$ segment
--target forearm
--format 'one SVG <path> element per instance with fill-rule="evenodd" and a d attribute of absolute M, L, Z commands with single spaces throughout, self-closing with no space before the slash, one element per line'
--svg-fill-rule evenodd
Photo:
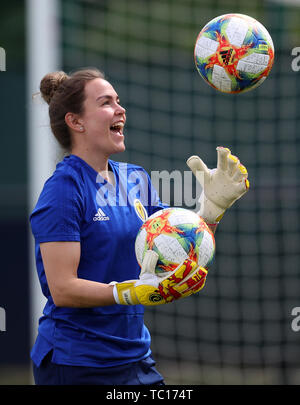
<path fill-rule="evenodd" d="M 113 295 L 113 286 L 111 285 L 97 282 L 74 277 L 64 282 L 63 285 L 53 287 L 53 291 L 51 292 L 55 305 L 60 307 L 87 308 L 92 307 L 114 305 L 115 301 Z"/>
<path fill-rule="evenodd" d="M 77 273 L 81 254 L 80 242 L 47 242 L 40 244 L 41 252 L 47 280 L 51 295 L 56 306 L 63 307 L 69 307 L 86 308 L 91 307 L 112 305 L 116 302 L 113 297 L 113 288 L 111 285 L 88 280 L 77 277 Z"/>

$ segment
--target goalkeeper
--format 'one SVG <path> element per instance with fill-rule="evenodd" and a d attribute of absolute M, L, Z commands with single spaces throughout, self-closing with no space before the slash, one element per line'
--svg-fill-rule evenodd
<path fill-rule="evenodd" d="M 205 284 L 207 270 L 198 266 L 190 260 L 185 260 L 168 276 L 160 278 L 155 275 L 157 257 L 154 252 L 147 252 L 140 270 L 134 252 L 135 237 L 142 223 L 148 216 L 165 207 L 160 201 L 147 173 L 140 166 L 126 165 L 111 160 L 110 155 L 125 151 L 123 130 L 126 120 L 126 114 L 115 90 L 98 69 L 79 70 L 70 76 L 62 72 L 50 73 L 43 78 L 40 85 L 41 95 L 49 105 L 50 124 L 53 134 L 68 154 L 57 166 L 55 172 L 46 182 L 30 218 L 35 243 L 36 265 L 42 290 L 47 300 L 39 325 L 37 338 L 31 353 L 35 383 L 45 385 L 86 385 L 163 384 L 163 378 L 156 369 L 151 354 L 149 332 L 143 322 L 144 306 L 165 304 L 198 292 Z M 202 170 L 205 179 L 204 196 L 200 213 L 214 230 L 224 211 L 248 190 L 247 171 L 227 148 L 218 148 L 218 168 L 210 171 L 200 158 L 193 156 L 187 162 L 197 177 Z M 138 183 L 138 198 L 131 198 Z"/>

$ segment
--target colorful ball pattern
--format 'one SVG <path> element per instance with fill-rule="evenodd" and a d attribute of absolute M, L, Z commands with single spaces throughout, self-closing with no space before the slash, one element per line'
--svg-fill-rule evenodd
<path fill-rule="evenodd" d="M 227 14 L 215 18 L 205 25 L 199 34 L 196 41 L 194 52 L 194 57 L 197 70 L 203 79 L 210 85 L 221 92 L 228 93 L 242 93 L 253 89 L 262 84 L 270 72 L 274 61 L 274 47 L 272 39 L 265 27 L 259 22 L 253 18 L 242 14 Z"/>
<path fill-rule="evenodd" d="M 146 220 L 138 232 L 135 243 L 135 251 L 137 260 L 141 267 L 146 250 L 154 250 L 159 256 L 156 269 L 156 274 L 163 277 L 168 272 L 172 271 L 187 258 L 194 260 L 199 266 L 208 267 L 212 262 L 215 251 L 215 240 L 213 234 L 203 219 L 193 212 L 182 208 L 166 208 L 155 213 Z"/>

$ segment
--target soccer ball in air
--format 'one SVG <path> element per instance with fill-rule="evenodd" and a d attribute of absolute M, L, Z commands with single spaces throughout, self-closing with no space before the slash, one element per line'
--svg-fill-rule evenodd
<path fill-rule="evenodd" d="M 194 52 L 194 57 L 197 70 L 203 79 L 210 85 L 221 92 L 228 93 L 242 93 L 253 89 L 261 85 L 268 75 L 272 67 L 274 59 L 274 46 L 271 36 L 263 25 L 253 18 L 242 14 L 227 14 L 215 18 L 205 25 L 199 34 L 196 41 Z"/>
<path fill-rule="evenodd" d="M 204 220 L 195 213 L 186 209 L 180 208 L 167 208 L 157 212 L 149 217 L 144 223 L 138 232 L 135 243 L 135 250 L 137 261 L 141 265 L 145 254 L 147 250 L 152 250 L 156 252 L 159 257 L 155 271 L 158 276 L 165 276 L 167 272 L 173 271 L 178 265 L 188 258 L 194 260 L 199 266 L 206 267 L 212 262 L 215 251 L 215 242 L 214 237 Z"/>

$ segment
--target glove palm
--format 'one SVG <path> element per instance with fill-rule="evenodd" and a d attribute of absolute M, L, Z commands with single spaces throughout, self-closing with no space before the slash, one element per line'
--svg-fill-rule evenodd
<path fill-rule="evenodd" d="M 236 200 L 240 198 L 248 191 L 249 187 L 248 174 L 246 168 L 242 165 L 237 157 L 232 155 L 228 148 L 218 147 L 217 150 L 218 155 L 217 168 L 213 169 L 208 169 L 205 163 L 197 156 L 192 156 L 187 160 L 187 164 L 203 187 L 202 194 L 200 198 L 201 206 L 199 213 L 207 223 L 212 224 L 219 222 L 225 212 Z"/>

